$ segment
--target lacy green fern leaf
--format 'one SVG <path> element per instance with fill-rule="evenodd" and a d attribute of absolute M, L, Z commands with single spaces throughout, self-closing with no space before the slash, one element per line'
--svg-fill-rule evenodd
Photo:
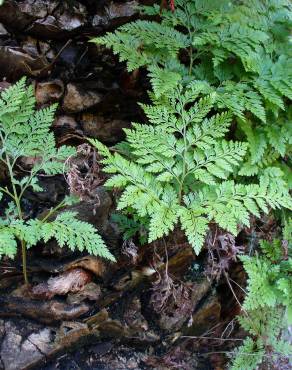
<path fill-rule="evenodd" d="M 109 48 L 113 48 L 114 53 L 119 55 L 121 61 L 127 61 L 127 65 L 129 72 L 145 65 L 154 63 L 160 59 L 167 61 L 167 59 L 175 56 L 179 50 L 188 46 L 190 42 L 187 36 L 173 29 L 172 27 L 164 26 L 156 22 L 139 20 L 137 21 L 123 26 L 113 33 L 108 33 L 107 35 L 93 39 L 92 42 L 103 45 Z M 153 42 L 154 38 L 156 38 L 157 42 Z"/>
<path fill-rule="evenodd" d="M 235 351 L 234 355 L 234 359 L 231 365 L 230 370 L 253 370 L 257 369 L 259 364 L 262 362 L 265 352 L 263 347 L 263 343 L 259 340 L 255 342 L 252 338 L 247 338 L 239 348 Z"/>
<path fill-rule="evenodd" d="M 126 136 L 127 154 L 118 152 L 118 147 L 113 153 L 98 140 L 89 140 L 103 156 L 104 171 L 114 175 L 104 184 L 111 188 L 116 187 L 124 190 L 117 204 L 119 211 L 130 207 L 141 217 L 149 216 L 149 242 L 169 234 L 179 222 L 190 243 L 198 254 L 203 246 L 209 222 L 214 221 L 221 227 L 236 235 L 239 225 L 249 226 L 249 214 L 257 216 L 262 212 L 268 213 L 269 208 L 291 207 L 291 199 L 285 187 L 280 188 L 273 185 L 268 176 L 262 177 L 260 184 L 243 185 L 230 181 L 224 181 L 243 160 L 247 147 L 246 143 L 227 141 L 223 138 L 231 123 L 231 115 L 227 112 L 210 115 L 212 108 L 216 103 L 216 93 L 199 98 L 200 89 L 194 89 L 192 84 L 184 88 L 179 85 L 158 98 L 153 96 L 153 105 L 141 105 L 149 119 L 150 125 L 134 123 L 132 128 L 125 130 Z"/>
<path fill-rule="evenodd" d="M 15 236 L 8 227 L 0 227 L 0 258 L 5 255 L 11 258 L 15 256 L 17 249 L 17 243 L 15 237 Z"/>
<path fill-rule="evenodd" d="M 177 0 L 175 12 L 160 9 L 158 5 L 141 7 L 142 13 L 149 16 L 159 16 L 160 22 L 141 20 L 136 21 L 121 27 L 113 34 L 109 33 L 92 41 L 112 48 L 128 66 L 129 71 L 145 65 L 148 69 L 154 92 L 158 97 L 166 93 L 179 81 L 185 86 L 191 82 L 195 86 L 205 86 L 199 94 L 204 95 L 214 92 L 217 96 L 215 110 L 228 109 L 240 120 L 238 133 L 242 140 L 242 132 L 249 142 L 248 154 L 239 173 L 242 176 L 260 176 L 263 169 L 273 166 L 286 166 L 287 156 L 291 159 L 291 132 L 288 134 L 291 118 L 287 120 L 292 91 L 290 34 L 291 22 L 291 4 L 286 1 L 249 0 L 244 2 L 222 0 L 218 1 L 199 1 Z M 153 107 L 149 115 L 157 114 L 158 109 L 161 121 L 170 120 L 175 121 L 175 115 Z M 213 179 L 209 173 L 206 183 L 211 183 Z M 203 178 L 202 171 L 198 171 L 198 180 Z M 224 175 L 215 168 L 217 174 Z M 169 170 L 165 176 L 169 176 Z"/>
<path fill-rule="evenodd" d="M 283 257 L 283 251 L 280 239 L 276 239 L 271 243 L 264 241 L 261 242 L 261 247 L 263 254 L 258 254 L 254 256 L 241 256 L 244 268 L 248 276 L 247 285 L 247 294 L 244 301 L 242 315 L 237 318 L 243 328 L 250 336 L 244 342 L 235 352 L 235 357 L 232 363 L 231 369 L 239 369 L 243 368 L 244 364 L 248 364 L 248 351 L 251 357 L 258 360 L 249 364 L 251 369 L 257 369 L 259 364 L 267 368 L 281 360 L 289 359 L 292 354 L 292 347 L 283 334 L 287 327 L 292 321 L 291 309 L 292 303 L 292 280 L 291 276 L 292 268 L 291 258 Z M 261 350 L 259 352 L 259 342 Z"/>
<path fill-rule="evenodd" d="M 29 223 L 29 229 L 34 229 L 39 230 L 39 237 L 46 242 L 52 238 L 55 238 L 60 246 L 63 247 L 66 245 L 72 250 L 78 250 L 82 251 L 87 250 L 90 254 L 99 256 L 115 261 L 113 256 L 108 250 L 102 239 L 91 224 L 81 221 L 77 219 L 77 213 L 67 211 L 58 215 L 54 221 L 44 223 L 38 220 L 31 220 Z"/>
<path fill-rule="evenodd" d="M 6 218 L 0 219 L 0 256 L 6 255 L 13 258 L 17 251 L 17 239 L 20 243 L 22 248 L 24 281 L 28 283 L 26 268 L 26 259 L 25 248 L 36 245 L 40 240 L 48 241 L 51 237 L 55 237 L 60 246 L 68 245 L 72 249 L 87 250 L 91 253 L 113 260 L 115 260 L 92 225 L 75 219 L 75 214 L 69 212 L 60 214 L 54 221 L 49 221 L 47 217 L 43 220 L 25 220 L 22 208 L 22 198 L 29 187 L 36 191 L 43 191 L 38 182 L 38 175 L 42 173 L 53 175 L 63 173 L 66 168 L 65 162 L 68 157 L 75 154 L 75 148 L 63 146 L 57 150 L 54 135 L 51 131 L 51 127 L 56 109 L 55 105 L 39 110 L 35 110 L 36 101 L 34 95 L 32 86 L 27 87 L 24 78 L 18 82 L 2 92 L 0 98 L 0 161 L 4 163 L 8 170 L 12 187 L 0 187 L 0 199 L 4 194 L 12 200 L 5 213 Z M 35 162 L 27 174 L 21 178 L 16 178 L 15 167 L 20 157 L 36 157 Z M 48 213 L 50 217 L 59 209 L 66 206 L 67 200 L 65 199 Z"/>

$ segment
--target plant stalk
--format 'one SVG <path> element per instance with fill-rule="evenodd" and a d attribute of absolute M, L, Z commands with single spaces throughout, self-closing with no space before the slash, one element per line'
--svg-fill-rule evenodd
<path fill-rule="evenodd" d="M 8 169 L 12 185 L 13 193 L 13 198 L 15 202 L 17 209 L 18 216 L 20 220 L 23 220 L 23 216 L 20 202 L 20 198 L 17 192 L 17 190 L 14 181 L 13 169 L 13 165 L 11 165 L 8 155 L 6 157 L 6 162 Z M 27 261 L 26 244 L 24 240 L 20 240 L 21 244 L 22 262 L 22 268 L 25 285 L 29 284 L 27 272 Z"/>
<path fill-rule="evenodd" d="M 27 272 L 27 264 L 26 243 L 22 240 L 21 239 L 21 243 L 22 259 L 22 268 L 23 274 L 25 285 L 27 285 L 29 284 Z"/>

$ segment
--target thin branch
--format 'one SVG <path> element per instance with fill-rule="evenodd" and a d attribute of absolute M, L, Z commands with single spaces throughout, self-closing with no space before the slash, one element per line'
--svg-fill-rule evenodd
<path fill-rule="evenodd" d="M 220 338 L 214 337 L 198 336 L 181 336 L 180 338 L 197 339 L 205 339 L 212 340 L 229 341 L 243 341 L 243 339 L 231 338 Z"/>

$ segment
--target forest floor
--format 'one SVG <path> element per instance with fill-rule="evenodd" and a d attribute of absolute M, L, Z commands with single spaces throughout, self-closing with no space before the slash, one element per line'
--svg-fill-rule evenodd
<path fill-rule="evenodd" d="M 198 259 L 179 231 L 175 236 L 153 244 L 140 246 L 138 240 L 123 241 L 122 236 L 111 216 L 114 212 L 115 194 L 109 194 L 102 187 L 105 176 L 94 164 L 95 153 L 91 151 L 84 152 L 86 137 L 94 137 L 111 146 L 123 138 L 122 128 L 129 127 L 132 121 L 143 122 L 144 118 L 137 102 L 146 100 L 148 83 L 143 72 L 129 74 L 111 53 L 88 42 L 90 38 L 116 27 L 135 17 L 134 2 L 82 1 L 78 2 L 30 0 L 19 2 L 7 0 L 0 10 L 0 89 L 4 89 L 24 75 L 34 84 L 38 108 L 58 101 L 59 107 L 53 129 L 58 143 L 79 146 L 79 155 L 74 162 L 81 174 L 86 170 L 91 171 L 94 189 L 89 198 L 71 208 L 79 212 L 80 219 L 90 222 L 99 230 L 117 260 L 115 264 L 104 262 L 98 258 L 60 248 L 53 241 L 29 251 L 28 267 L 30 286 L 23 286 L 20 255 L 13 261 L 4 258 L 0 264 L 0 369 L 9 370 L 32 369 L 106 369 L 111 370 L 134 369 L 224 369 L 228 360 L 228 355 L 244 336 L 234 318 L 241 311 L 238 302 L 243 300 L 240 286 L 245 285 L 245 276 L 241 265 L 233 260 L 232 250 L 247 242 L 252 245 L 261 233 L 268 233 L 278 226 L 271 220 L 264 220 L 259 224 L 253 223 L 251 228 L 243 231 L 237 240 L 217 229 L 210 230 L 208 241 L 209 248 Z M 24 203 L 27 215 L 37 216 L 57 203 L 68 191 L 68 184 L 63 176 L 39 178 L 45 192 L 39 193 L 26 192 Z M 23 173 L 32 159 L 28 158 L 19 168 L 19 174 Z M 0 181 L 5 184 L 7 177 L 6 171 L 0 169 Z M 228 264 L 229 274 L 224 270 Z"/>

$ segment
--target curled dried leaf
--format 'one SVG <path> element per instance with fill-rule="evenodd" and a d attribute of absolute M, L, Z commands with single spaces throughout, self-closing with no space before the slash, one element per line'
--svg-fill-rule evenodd
<path fill-rule="evenodd" d="M 187 286 L 180 282 L 176 283 L 165 271 L 159 277 L 157 281 L 153 283 L 152 292 L 150 300 L 150 303 L 153 308 L 155 312 L 159 313 L 174 314 L 181 316 L 185 314 L 190 314 L 193 306 L 191 300 L 191 289 Z"/>
<path fill-rule="evenodd" d="M 97 205 L 100 205 L 100 201 L 96 190 L 103 181 L 97 161 L 98 157 L 97 153 L 93 147 L 88 144 L 82 144 L 77 147 L 76 155 L 69 158 L 66 163 L 68 168 L 66 179 L 70 189 L 71 194 L 78 196 L 82 200 L 94 203 L 94 207 L 93 211 L 95 215 Z"/>
<path fill-rule="evenodd" d="M 34 298 L 45 299 L 50 299 L 56 295 L 65 295 L 70 292 L 74 293 L 78 292 L 83 289 L 85 285 L 89 283 L 92 279 L 91 273 L 85 270 L 77 268 L 65 272 L 56 277 L 51 277 L 47 282 L 39 284 L 32 288 L 32 294 Z"/>
<path fill-rule="evenodd" d="M 214 235 L 210 233 L 207 239 L 208 253 L 208 265 L 207 269 L 206 274 L 213 279 L 219 280 L 223 272 L 228 270 L 232 262 L 237 262 L 237 255 L 244 253 L 244 246 L 237 246 L 236 243 L 235 238 L 232 234 L 228 233 L 223 233 L 218 235 L 217 229 Z"/>

